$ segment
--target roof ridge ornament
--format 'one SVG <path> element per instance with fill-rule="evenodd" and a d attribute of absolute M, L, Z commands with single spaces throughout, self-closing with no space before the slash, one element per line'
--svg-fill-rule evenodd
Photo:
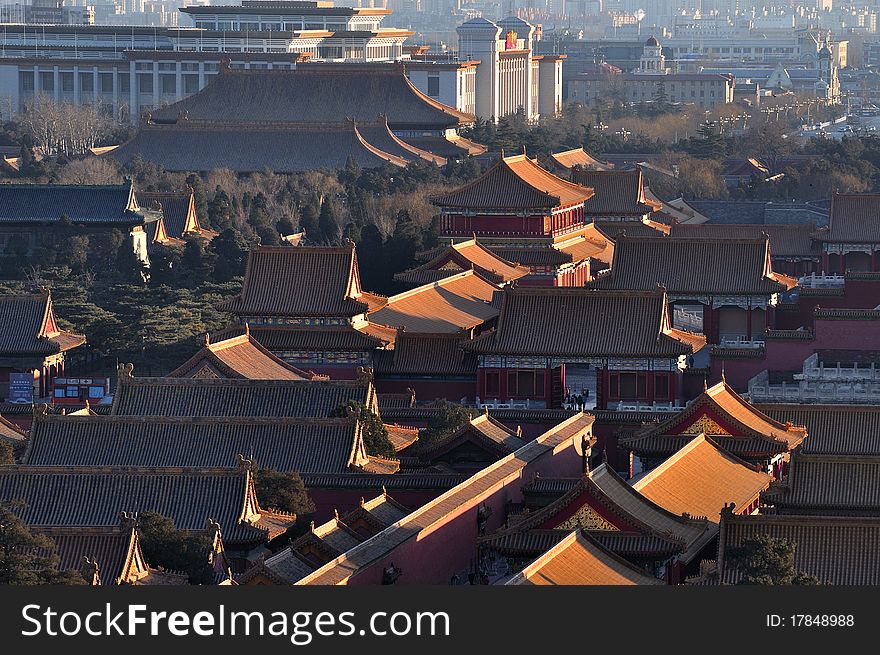
<path fill-rule="evenodd" d="M 133 379 L 133 370 L 134 366 L 133 363 L 119 363 L 117 369 L 118 377 L 121 379 Z"/>

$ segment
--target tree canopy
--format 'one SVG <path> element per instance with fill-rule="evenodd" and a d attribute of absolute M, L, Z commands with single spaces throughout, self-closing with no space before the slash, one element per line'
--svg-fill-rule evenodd
<path fill-rule="evenodd" d="M 16 505 L 9 501 L 0 501 L 0 584 L 26 586 L 50 584 L 77 585 L 85 584 L 83 577 L 76 571 L 63 571 L 59 569 L 59 562 L 54 544 L 49 537 L 31 531 L 15 512 Z"/>
<path fill-rule="evenodd" d="M 728 565 L 738 568 L 743 573 L 738 584 L 749 585 L 817 585 L 821 582 L 814 576 L 798 571 L 795 564 L 796 543 L 786 539 L 763 535 L 744 541 L 741 546 L 728 549 L 725 554 Z"/>

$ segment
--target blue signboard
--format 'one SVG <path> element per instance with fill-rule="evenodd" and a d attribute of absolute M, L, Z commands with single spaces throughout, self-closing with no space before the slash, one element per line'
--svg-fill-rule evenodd
<path fill-rule="evenodd" d="M 15 403 L 33 403 L 33 389 L 34 379 L 32 373 L 10 373 L 9 382 L 9 394 L 8 401 Z"/>

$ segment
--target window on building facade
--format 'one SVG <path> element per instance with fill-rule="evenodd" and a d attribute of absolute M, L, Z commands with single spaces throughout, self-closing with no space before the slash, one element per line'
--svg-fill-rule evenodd
<path fill-rule="evenodd" d="M 137 74 L 138 82 L 138 89 L 139 93 L 144 94 L 149 94 L 153 93 L 153 78 L 152 74 Z"/>
<path fill-rule="evenodd" d="M 508 395 L 512 397 L 524 398 L 531 397 L 544 397 L 544 371 L 524 370 L 522 371 L 508 372 L 507 382 L 508 384 Z"/>
<path fill-rule="evenodd" d="M 128 72 L 119 72 L 118 75 L 118 85 L 120 93 L 126 93 L 130 92 L 130 76 Z"/>
<path fill-rule="evenodd" d="M 34 73 L 31 71 L 21 71 L 19 75 L 21 90 L 25 92 L 34 92 Z"/>
<path fill-rule="evenodd" d="M 186 94 L 195 94 L 199 89 L 199 76 L 196 74 L 185 74 L 182 76 L 183 92 Z"/>
<path fill-rule="evenodd" d="M 439 97 L 440 92 L 439 89 L 439 76 L 429 76 L 427 79 L 427 95 L 433 97 Z"/>
<path fill-rule="evenodd" d="M 618 400 L 634 400 L 647 399 L 647 374 L 635 372 L 612 372 L 610 375 L 610 398 Z"/>
<path fill-rule="evenodd" d="M 656 376 L 654 380 L 655 386 L 655 399 L 659 400 L 670 399 L 669 392 L 669 377 L 660 375 L 662 376 Z"/>
<path fill-rule="evenodd" d="M 500 393 L 500 375 L 498 371 L 487 371 L 485 374 L 485 393 L 488 395 L 496 395 Z"/>
<path fill-rule="evenodd" d="M 113 93 L 113 73 L 99 73 L 100 93 Z"/>
<path fill-rule="evenodd" d="M 62 92 L 71 93 L 74 91 L 74 74 L 71 72 L 61 72 L 60 75 L 61 84 L 61 88 Z"/>
<path fill-rule="evenodd" d="M 163 74 L 159 76 L 160 78 L 160 88 L 162 94 L 171 95 L 176 94 L 176 76 L 169 74 Z"/>
<path fill-rule="evenodd" d="M 80 89 L 82 93 L 94 93 L 94 78 L 92 72 L 82 72 L 79 74 L 80 78 Z"/>
<path fill-rule="evenodd" d="M 54 72 L 40 72 L 40 90 L 43 92 L 50 93 L 54 92 L 55 85 L 54 80 Z"/>

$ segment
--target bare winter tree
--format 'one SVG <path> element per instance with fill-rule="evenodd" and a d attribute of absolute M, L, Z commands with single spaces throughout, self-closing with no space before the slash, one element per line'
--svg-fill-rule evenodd
<path fill-rule="evenodd" d="M 79 185 L 92 184 L 119 184 L 122 180 L 122 175 L 116 162 L 106 157 L 96 157 L 92 156 L 70 162 L 59 171 L 59 182 L 63 184 L 74 184 Z"/>
<path fill-rule="evenodd" d="M 63 155 L 68 156 L 84 154 L 96 145 L 100 139 L 110 133 L 113 128 L 112 120 L 100 112 L 97 105 L 76 105 L 66 102 L 56 103 L 53 99 L 46 96 L 38 96 L 26 103 L 20 117 L 21 128 L 32 137 L 36 146 L 47 156 Z"/>

